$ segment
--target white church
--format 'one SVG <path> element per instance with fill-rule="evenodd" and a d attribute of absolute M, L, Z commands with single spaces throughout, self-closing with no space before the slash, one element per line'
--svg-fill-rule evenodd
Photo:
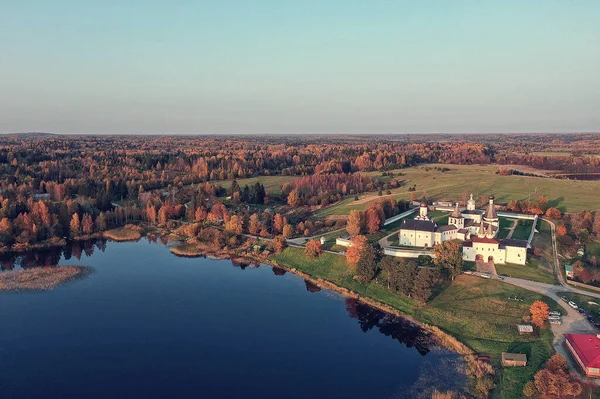
<path fill-rule="evenodd" d="M 527 240 L 499 239 L 495 238 L 498 232 L 499 222 L 494 202 L 494 197 L 490 195 L 488 205 L 482 210 L 476 209 L 476 203 L 471 193 L 466 209 L 460 210 L 457 202 L 455 208 L 448 220 L 448 225 L 439 226 L 429 218 L 427 203 L 421 202 L 419 209 L 419 215 L 412 220 L 405 219 L 399 231 L 399 245 L 423 248 L 430 248 L 436 244 L 455 239 L 462 241 L 463 253 L 463 259 L 469 261 L 482 260 L 502 264 L 507 263 L 526 264 Z"/>

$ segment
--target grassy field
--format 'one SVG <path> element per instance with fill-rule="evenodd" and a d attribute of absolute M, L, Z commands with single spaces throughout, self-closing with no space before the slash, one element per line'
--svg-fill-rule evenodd
<path fill-rule="evenodd" d="M 531 231 L 533 227 L 533 220 L 519 220 L 516 225 L 511 238 L 514 239 L 526 240 L 530 237 Z"/>
<path fill-rule="evenodd" d="M 510 229 L 513 225 L 515 220 L 513 219 L 503 218 L 499 218 L 499 229 L 497 237 L 501 239 L 506 238 L 510 232 Z"/>
<path fill-rule="evenodd" d="M 572 153 L 570 152 L 549 151 L 540 151 L 538 152 L 532 152 L 529 154 L 534 155 L 540 156 L 555 157 L 568 157 L 572 155 Z"/>
<path fill-rule="evenodd" d="M 327 253 L 316 259 L 307 258 L 300 248 L 287 248 L 280 254 L 273 257 L 277 263 L 300 270 L 315 277 L 319 277 L 391 306 L 423 322 L 437 326 L 481 354 L 489 355 L 500 374 L 497 381 L 498 387 L 496 396 L 505 399 L 521 398 L 522 386 L 532 378 L 535 372 L 552 354 L 552 334 L 548 329 L 542 330 L 540 336 L 522 336 L 518 334 L 516 326 L 528 312 L 529 306 L 536 300 L 543 300 L 550 305 L 551 309 L 559 309 L 559 305 L 551 299 L 535 293 L 497 281 L 462 275 L 444 289 L 430 302 L 424 306 L 420 306 L 404 296 L 390 292 L 381 284 L 375 281 L 365 285 L 352 279 L 353 273 L 348 269 L 344 257 Z M 502 351 L 515 351 L 528 354 L 529 363 L 528 367 L 500 369 L 499 362 Z M 515 301 L 507 299 L 516 295 L 524 301 Z"/>
<path fill-rule="evenodd" d="M 407 314 L 413 314 L 416 306 L 414 302 L 405 297 L 391 293 L 386 289 L 377 283 L 363 284 L 353 279 L 353 273 L 349 270 L 344 256 L 327 253 L 323 253 L 320 257 L 314 259 L 306 257 L 302 249 L 298 248 L 288 247 L 280 254 L 274 256 L 273 259 L 278 263 L 299 270 L 312 276 L 330 281 L 342 287 L 350 289 L 356 292 L 387 304 Z"/>
<path fill-rule="evenodd" d="M 539 294 L 505 284 L 496 280 L 488 280 L 470 276 L 459 276 L 454 282 L 431 302 L 417 311 L 416 317 L 430 324 L 437 325 L 466 344 L 479 353 L 489 355 L 500 372 L 497 389 L 494 396 L 504 399 L 522 398 L 522 388 L 525 383 L 533 378 L 534 373 L 553 353 L 551 342 L 553 335 L 548 329 L 542 330 L 539 337 L 522 336 L 517 333 L 516 326 L 528 312 L 529 306 L 536 300 L 543 300 L 550 305 L 551 309 L 559 309 L 559 304 Z M 521 368 L 503 368 L 499 366 L 501 352 L 515 352 L 528 354 L 528 366 Z M 507 298 L 516 295 L 524 301 L 512 301 Z"/>
<path fill-rule="evenodd" d="M 600 242 L 590 242 L 585 244 L 585 254 L 587 257 L 594 256 L 600 256 Z"/>
<path fill-rule="evenodd" d="M 515 176 L 503 176 L 495 173 L 498 169 L 498 165 L 439 165 L 452 169 L 444 172 L 430 168 L 437 165 L 430 165 L 427 171 L 425 165 L 394 171 L 405 174 L 396 178 L 405 182 L 405 186 L 391 191 L 394 199 L 407 199 L 411 196 L 408 188 L 416 184 L 415 195 L 419 198 L 425 195 L 431 199 L 447 198 L 458 199 L 465 193 L 473 193 L 475 198 L 485 194 L 494 194 L 498 202 L 508 202 L 514 199 L 535 199 L 541 194 L 548 198 L 550 206 L 558 207 L 561 211 L 572 212 L 584 210 L 595 209 L 597 202 L 597 193 L 600 189 L 600 181 L 559 180 L 539 177 Z M 319 216 L 348 214 L 351 209 L 364 210 L 365 203 L 355 204 L 354 197 L 346 199 L 335 205 L 323 209 L 318 212 Z M 385 180 L 380 172 L 370 172 L 366 174 Z M 371 197 L 375 200 L 377 196 L 372 193 L 360 194 L 359 198 Z"/>
<path fill-rule="evenodd" d="M 277 194 L 281 193 L 280 187 L 285 183 L 291 182 L 291 181 L 299 177 L 297 176 L 258 176 L 253 178 L 236 179 L 237 182 L 242 189 L 246 185 L 250 186 L 258 182 L 264 185 L 266 193 Z M 231 187 L 232 180 L 216 180 L 209 183 L 216 185 L 220 185 L 227 189 Z"/>
<path fill-rule="evenodd" d="M 551 284 L 556 284 L 557 282 L 552 271 L 547 271 L 540 267 L 538 261 L 530 259 L 528 265 L 508 264 L 496 264 L 496 269 L 499 275 L 501 275 L 519 278 Z"/>

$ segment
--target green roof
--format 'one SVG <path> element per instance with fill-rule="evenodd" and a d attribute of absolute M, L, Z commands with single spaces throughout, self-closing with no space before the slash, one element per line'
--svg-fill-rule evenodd
<path fill-rule="evenodd" d="M 565 271 L 569 272 L 573 270 L 572 265 L 565 265 Z"/>

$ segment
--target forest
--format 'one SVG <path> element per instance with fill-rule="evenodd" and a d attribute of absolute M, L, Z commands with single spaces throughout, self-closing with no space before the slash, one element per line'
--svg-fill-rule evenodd
<path fill-rule="evenodd" d="M 368 174 L 374 171 L 386 172 L 426 163 L 461 164 L 518 164 L 565 173 L 591 173 L 600 171 L 600 142 L 596 135 L 494 135 L 312 136 L 79 136 L 29 133 L 0 136 L 0 251 L 21 251 L 37 246 L 64 245 L 64 241 L 88 238 L 110 229 L 141 222 L 161 226 L 178 220 L 222 227 L 255 235 L 272 236 L 285 233 L 286 238 L 302 235 L 307 236 L 328 228 L 343 227 L 346 221 L 316 220 L 311 212 L 364 192 L 385 192 L 405 184 L 399 175 L 386 181 Z M 365 214 L 365 231 L 372 233 L 381 227 L 384 219 L 406 208 L 406 203 L 383 203 Z M 238 185 L 237 180 L 258 177 L 268 180 L 271 176 L 285 176 L 290 179 L 276 190 L 267 190 L 262 182 Z M 536 202 L 514 202 L 508 205 L 513 210 L 534 213 L 546 213 L 546 203 L 541 199 Z M 573 235 L 581 240 L 582 228 L 575 223 L 565 222 L 567 226 L 575 225 Z M 589 234 L 597 233 L 590 225 Z"/>

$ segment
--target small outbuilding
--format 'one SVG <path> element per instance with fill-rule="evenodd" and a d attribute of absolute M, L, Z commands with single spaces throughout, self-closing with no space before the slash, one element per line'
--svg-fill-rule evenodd
<path fill-rule="evenodd" d="M 501 356 L 502 358 L 502 365 L 505 367 L 523 367 L 527 365 L 527 356 L 524 354 L 503 352 Z"/>
<path fill-rule="evenodd" d="M 572 265 L 567 264 L 566 266 L 565 264 L 565 271 L 566 277 L 572 279 L 574 278 L 574 274 Z"/>
<path fill-rule="evenodd" d="M 518 324 L 517 327 L 520 335 L 531 334 L 533 333 L 533 327 L 532 325 L 524 324 Z"/>

